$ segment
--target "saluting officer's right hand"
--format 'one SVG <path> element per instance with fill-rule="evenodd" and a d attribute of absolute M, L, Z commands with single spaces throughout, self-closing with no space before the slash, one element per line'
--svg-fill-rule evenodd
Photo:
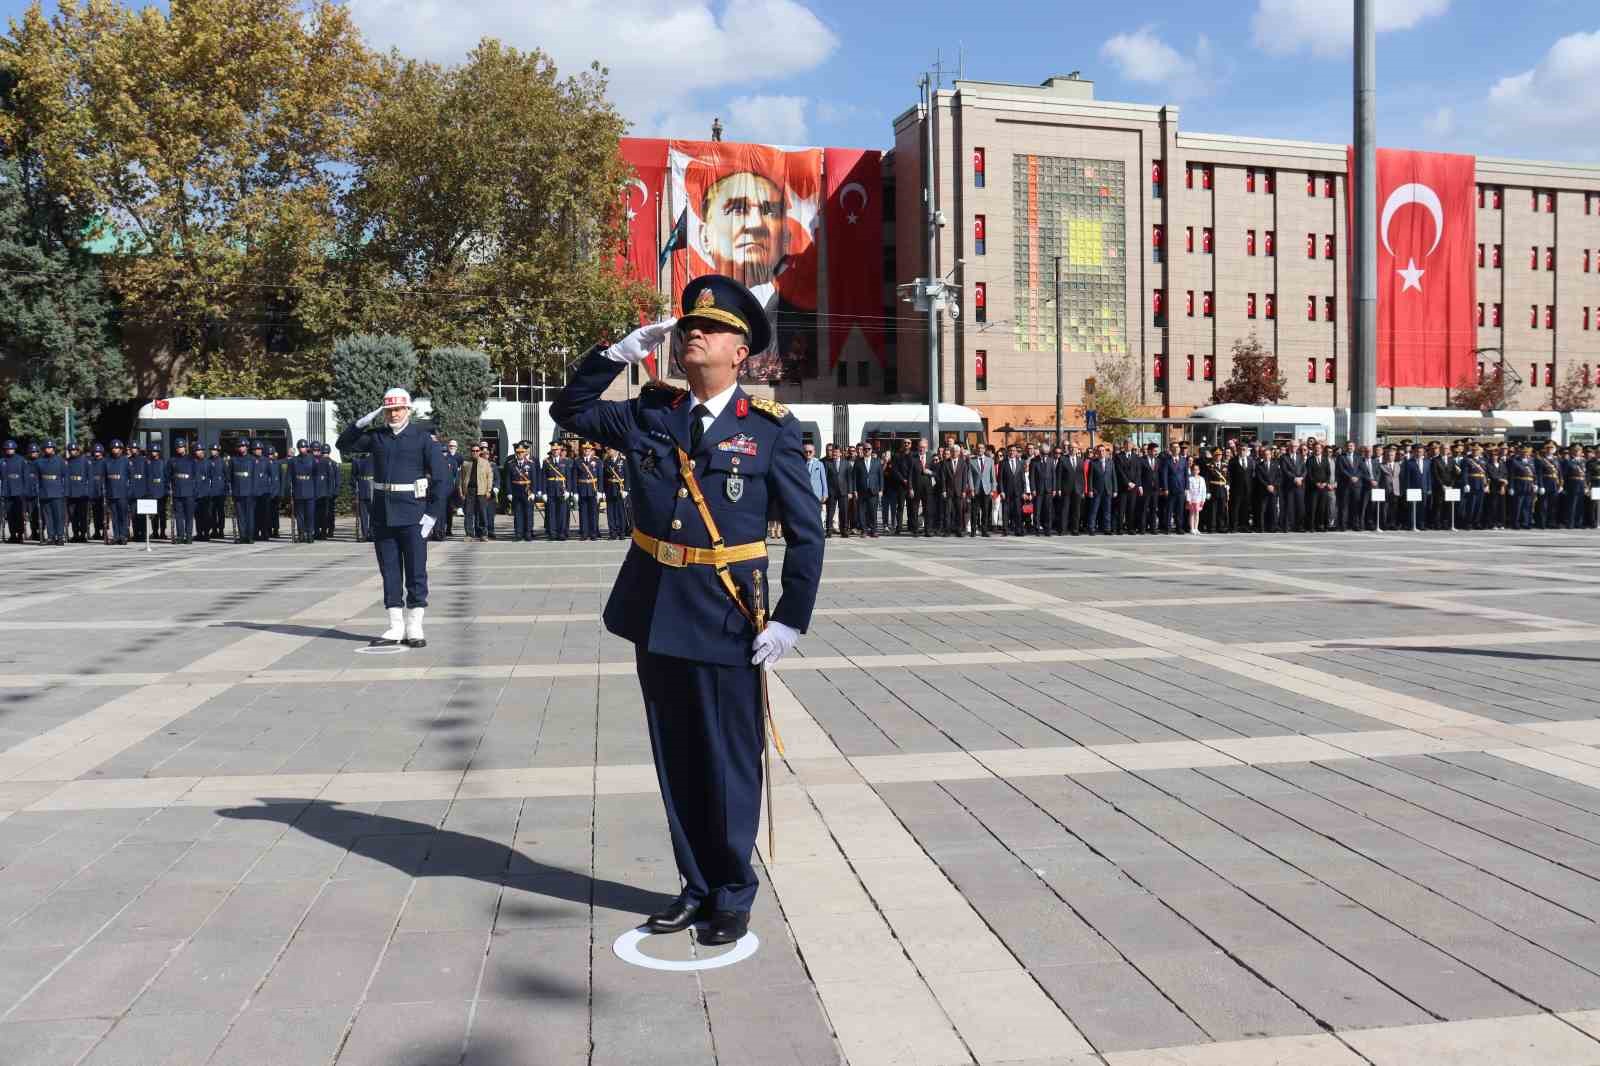
<path fill-rule="evenodd" d="M 677 318 L 669 318 L 638 328 L 605 350 L 604 354 L 608 359 L 629 365 L 638 363 L 650 355 L 668 335 L 676 324 Z"/>
<path fill-rule="evenodd" d="M 368 413 L 357 420 L 356 425 L 360 428 L 367 428 L 382 414 L 384 409 L 381 407 Z"/>

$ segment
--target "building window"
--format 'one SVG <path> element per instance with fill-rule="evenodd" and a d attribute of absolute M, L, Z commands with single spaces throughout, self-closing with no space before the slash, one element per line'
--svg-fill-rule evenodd
<path fill-rule="evenodd" d="M 985 392 L 987 388 L 987 350 L 980 349 L 975 351 L 974 365 L 976 378 L 976 390 Z"/>
<path fill-rule="evenodd" d="M 1591 307 L 1585 306 L 1582 310 L 1582 329 L 1588 332 L 1591 328 Z M 1481 304 L 1480 306 L 1480 320 L 1481 318 Z"/>
<path fill-rule="evenodd" d="M 1195 308 L 1195 294 L 1193 289 L 1186 292 L 1186 317 L 1193 317 Z"/>
<path fill-rule="evenodd" d="M 1247 319 L 1255 319 L 1257 316 L 1257 298 L 1254 292 L 1247 293 L 1246 308 Z"/>
<path fill-rule="evenodd" d="M 1263 172 L 1262 176 L 1264 192 L 1268 195 L 1275 195 L 1275 171 L 1268 169 Z"/>
<path fill-rule="evenodd" d="M 1252 167 L 1248 167 L 1245 173 L 1245 191 L 1253 194 L 1256 190 L 1256 170 Z"/>
<path fill-rule="evenodd" d="M 1553 305 L 1545 305 L 1544 312 L 1544 327 L 1552 330 L 1555 326 L 1555 313 Z"/>
<path fill-rule="evenodd" d="M 1476 190 L 1477 207 L 1481 209 L 1485 206 L 1485 187 L 1481 184 L 1477 184 Z"/>
<path fill-rule="evenodd" d="M 1530 247 L 1530 270 L 1537 271 L 1539 268 L 1539 250 L 1537 246 Z"/>
<path fill-rule="evenodd" d="M 1210 190 L 1213 185 L 1214 173 L 1213 166 L 1209 164 L 1204 164 L 1201 169 L 1201 187 L 1205 190 Z"/>
<path fill-rule="evenodd" d="M 1268 293 L 1264 297 L 1264 314 L 1266 319 L 1271 320 L 1275 320 L 1275 294 Z"/>
<path fill-rule="evenodd" d="M 987 302 L 986 283 L 980 282 L 974 284 L 974 317 L 977 322 L 985 322 L 987 318 L 986 307 Z"/>
<path fill-rule="evenodd" d="M 1152 252 L 1152 262 L 1159 263 L 1164 260 L 1164 226 L 1157 224 L 1152 226 L 1151 242 Z"/>
<path fill-rule="evenodd" d="M 1528 379 L 1529 383 L 1537 386 L 1539 379 L 1539 364 L 1535 362 L 1530 364 L 1530 375 Z"/>
<path fill-rule="evenodd" d="M 1544 379 L 1543 384 L 1547 387 L 1554 385 L 1554 362 L 1549 362 L 1544 365 Z"/>
<path fill-rule="evenodd" d="M 1185 165 L 1185 187 L 1191 189 L 1194 187 L 1194 178 L 1195 166 L 1192 162 Z"/>
<path fill-rule="evenodd" d="M 1486 250 L 1484 242 L 1478 242 L 1476 249 L 1476 264 L 1479 268 L 1483 268 L 1486 263 Z"/>
<path fill-rule="evenodd" d="M 1585 193 L 1585 214 L 1589 215 L 1593 213 L 1593 202 L 1594 196 L 1590 193 Z"/>
<path fill-rule="evenodd" d="M 1309 294 L 1306 298 L 1306 316 L 1308 321 L 1315 321 L 1317 316 L 1317 297 Z"/>
<path fill-rule="evenodd" d="M 1253 229 L 1248 229 L 1246 235 L 1245 248 L 1247 256 L 1256 256 L 1256 231 Z"/>
<path fill-rule="evenodd" d="M 1208 290 L 1202 293 L 1202 317 L 1210 318 L 1214 316 L 1214 295 L 1212 291 Z"/>
<path fill-rule="evenodd" d="M 1494 210 L 1501 210 L 1503 207 L 1503 189 L 1497 186 L 1491 188 L 1491 205 Z"/>
<path fill-rule="evenodd" d="M 1477 380 L 1480 385 L 1485 381 L 1485 364 L 1481 361 L 1477 363 Z"/>
<path fill-rule="evenodd" d="M 1493 269 L 1501 269 L 1503 262 L 1503 246 L 1497 243 L 1492 246 L 1491 253 L 1491 265 Z"/>
<path fill-rule="evenodd" d="M 1266 230 L 1263 235 L 1263 254 L 1268 257 L 1275 257 L 1275 231 L 1271 230 Z"/>
<path fill-rule="evenodd" d="M 857 385 L 863 387 L 869 386 L 870 382 L 870 361 L 857 361 Z"/>
<path fill-rule="evenodd" d="M 1212 227 L 1204 227 L 1202 230 L 1202 252 L 1205 254 L 1211 254 L 1213 250 L 1214 235 Z"/>
<path fill-rule="evenodd" d="M 1539 209 L 1539 190 L 1535 189 L 1530 189 L 1530 210 L 1536 213 Z"/>
<path fill-rule="evenodd" d="M 1503 323 L 1503 310 L 1501 302 L 1494 302 L 1491 308 L 1491 327 L 1501 327 Z"/>
<path fill-rule="evenodd" d="M 1155 326 L 1163 326 L 1165 322 L 1165 309 L 1164 290 L 1159 288 L 1152 291 L 1152 307 Z"/>
<path fill-rule="evenodd" d="M 1539 324 L 1539 310 L 1538 305 L 1534 304 L 1530 306 L 1530 328 L 1537 329 Z"/>
<path fill-rule="evenodd" d="M 1325 296 L 1323 300 L 1324 320 L 1331 322 L 1335 320 L 1336 305 L 1334 296 Z"/>
<path fill-rule="evenodd" d="M 1545 213 L 1554 213 L 1555 209 L 1555 194 L 1552 192 L 1546 192 L 1544 198 L 1544 205 Z"/>
<path fill-rule="evenodd" d="M 1153 161 L 1151 167 L 1152 199 L 1161 199 L 1163 195 L 1164 171 L 1163 164 L 1159 161 Z"/>
<path fill-rule="evenodd" d="M 1186 252 L 1193 253 L 1195 241 L 1194 227 L 1188 226 L 1185 235 Z"/>
<path fill-rule="evenodd" d="M 1581 373 L 1581 379 L 1583 387 L 1589 387 L 1591 383 L 1591 363 L 1583 363 Z"/>
<path fill-rule="evenodd" d="M 1306 193 L 1308 197 L 1315 197 L 1316 193 L 1317 179 L 1317 173 L 1308 171 L 1306 179 Z"/>
<path fill-rule="evenodd" d="M 985 188 L 986 178 L 986 152 L 984 147 L 978 147 L 973 150 L 972 162 L 973 174 L 973 183 L 976 188 Z"/>
<path fill-rule="evenodd" d="M 1317 362 L 1316 358 L 1312 357 L 1307 359 L 1306 370 L 1306 379 L 1308 383 L 1315 383 L 1317 379 Z"/>
<path fill-rule="evenodd" d="M 1325 198 L 1334 198 L 1335 194 L 1335 179 L 1333 175 L 1329 174 L 1325 174 L 1323 178 L 1323 193 Z"/>
<path fill-rule="evenodd" d="M 1587 273 L 1591 271 L 1591 250 L 1585 248 L 1583 255 L 1583 271 Z"/>
<path fill-rule="evenodd" d="M 1191 353 L 1186 356 L 1186 379 L 1191 381 L 1195 380 L 1195 367 L 1196 363 L 1194 354 Z"/>
<path fill-rule="evenodd" d="M 1325 234 L 1323 241 L 1323 249 L 1324 259 L 1332 261 L 1335 257 L 1335 252 L 1336 246 L 1334 234 Z"/>
<path fill-rule="evenodd" d="M 1333 358 L 1324 358 L 1324 375 L 1323 379 L 1325 383 L 1334 383 L 1336 380 L 1336 360 Z"/>
<path fill-rule="evenodd" d="M 1164 391 L 1166 364 L 1166 357 L 1162 354 L 1153 355 L 1152 366 L 1153 379 L 1156 389 Z"/>
<path fill-rule="evenodd" d="M 1316 259 L 1316 233 L 1308 233 L 1306 243 L 1306 255 L 1308 259 Z"/>
<path fill-rule="evenodd" d="M 1206 381 L 1215 381 L 1215 357 L 1212 355 L 1206 355 L 1203 360 L 1202 367 L 1203 379 Z"/>
<path fill-rule="evenodd" d="M 1478 302 L 1476 308 L 1476 325 L 1482 328 L 1485 324 L 1486 311 L 1484 302 Z"/>
<path fill-rule="evenodd" d="M 1555 249 L 1550 245 L 1545 248 L 1544 260 L 1545 270 L 1550 271 L 1555 271 Z"/>
<path fill-rule="evenodd" d="M 974 249 L 976 255 L 986 255 L 986 216 L 982 214 L 974 215 L 973 229 Z"/>

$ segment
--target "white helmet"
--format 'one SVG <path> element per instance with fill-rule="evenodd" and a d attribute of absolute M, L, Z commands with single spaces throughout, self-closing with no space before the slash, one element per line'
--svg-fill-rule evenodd
<path fill-rule="evenodd" d="M 390 389 L 384 394 L 382 406 L 386 409 L 395 408 L 410 408 L 412 404 L 409 392 L 402 388 L 396 387 Z"/>

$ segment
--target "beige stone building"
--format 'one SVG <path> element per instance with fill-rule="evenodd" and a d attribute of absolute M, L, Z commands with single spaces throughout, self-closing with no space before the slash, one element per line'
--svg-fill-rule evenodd
<path fill-rule="evenodd" d="M 982 409 L 991 427 L 1053 424 L 1055 388 L 1054 257 L 1062 256 L 1064 388 L 1069 423 L 1081 419 L 1084 382 L 1099 361 L 1123 353 L 1136 366 L 1144 404 L 1178 415 L 1209 402 L 1215 383 L 1228 379 L 1232 343 L 1253 333 L 1278 359 L 1294 405 L 1348 406 L 1349 358 L 1345 145 L 1182 132 L 1178 108 L 1095 100 L 1092 83 L 1075 75 L 1049 77 L 1040 86 L 961 81 L 936 93 L 933 116 L 935 201 L 943 215 L 932 274 L 951 277 L 960 294 L 960 317 L 942 316 L 942 399 Z M 1525 385 L 1517 401 L 1522 408 L 1547 408 L 1569 365 L 1600 374 L 1600 167 L 1482 157 L 1477 158 L 1479 348 L 1490 373 L 1503 353 Z M 921 201 L 924 131 L 918 107 L 897 117 L 891 167 L 896 201 L 891 239 L 898 282 L 929 274 Z M 926 396 L 926 318 L 902 303 L 897 331 L 898 388 L 907 397 Z M 1444 389 L 1380 389 L 1379 405 L 1447 406 Z"/>

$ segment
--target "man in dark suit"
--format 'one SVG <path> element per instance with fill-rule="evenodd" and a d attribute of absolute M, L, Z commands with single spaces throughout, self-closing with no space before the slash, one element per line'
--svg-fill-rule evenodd
<path fill-rule="evenodd" d="M 1118 477 L 1116 497 L 1116 525 L 1119 533 L 1130 534 L 1138 530 L 1140 521 L 1139 505 L 1142 498 L 1141 486 L 1140 457 L 1133 448 L 1131 440 L 1124 440 L 1113 461 Z"/>
<path fill-rule="evenodd" d="M 1297 532 L 1302 530 L 1305 519 L 1305 496 L 1307 484 L 1307 462 L 1303 449 L 1298 444 L 1286 448 L 1279 460 L 1282 485 L 1279 502 L 1281 527 L 1284 532 Z"/>
<path fill-rule="evenodd" d="M 837 444 L 829 444 L 823 464 L 827 485 L 826 511 L 824 529 L 827 536 L 833 536 L 837 517 L 839 536 L 849 536 L 847 499 L 853 477 L 853 469 L 847 465 Z"/>
<path fill-rule="evenodd" d="M 1191 460 L 1189 456 L 1187 443 L 1175 442 L 1169 448 L 1163 502 L 1164 507 L 1163 528 L 1175 534 L 1185 534 L 1189 531 L 1186 519 L 1186 501 Z"/>
<path fill-rule="evenodd" d="M 1411 490 L 1418 490 L 1421 496 L 1419 501 L 1406 501 L 1405 510 L 1408 528 L 1413 531 L 1428 528 L 1427 509 L 1433 491 L 1432 464 L 1425 455 L 1421 444 L 1412 445 L 1410 458 L 1402 465 L 1401 487 L 1403 495 L 1409 495 Z"/>
<path fill-rule="evenodd" d="M 1226 466 L 1226 474 L 1229 484 L 1230 503 L 1232 508 L 1231 525 L 1234 531 L 1245 532 L 1250 529 L 1254 508 L 1253 502 L 1255 485 L 1254 460 L 1249 448 L 1241 445 L 1235 449 Z"/>
<path fill-rule="evenodd" d="M 1109 535 L 1113 532 L 1115 502 L 1122 482 L 1122 478 L 1106 446 L 1100 445 L 1095 456 L 1085 462 L 1085 475 L 1087 518 L 1087 532 L 1091 535 L 1098 533 Z"/>
<path fill-rule="evenodd" d="M 854 487 L 859 521 L 864 535 L 875 539 L 878 535 L 878 513 L 880 496 L 884 489 L 884 463 L 869 443 L 863 443 L 860 447 L 860 457 L 856 462 L 854 472 Z"/>
<path fill-rule="evenodd" d="M 1042 447 L 1032 463 L 1031 478 L 1035 494 L 1035 532 L 1040 535 L 1053 535 L 1056 531 L 1057 475 L 1060 455 Z"/>
<path fill-rule="evenodd" d="M 1057 473 L 1059 521 L 1058 529 L 1075 536 L 1079 534 L 1081 526 L 1081 509 L 1085 496 L 1086 459 L 1073 444 L 1069 444 L 1061 458 Z"/>
<path fill-rule="evenodd" d="M 1139 532 L 1153 534 L 1159 529 L 1164 529 L 1166 468 L 1168 459 L 1155 443 L 1146 445 L 1139 464 L 1137 489 L 1138 493 L 1136 509 L 1138 516 L 1136 527 Z"/>
<path fill-rule="evenodd" d="M 1268 446 L 1263 455 L 1254 465 L 1254 477 L 1256 502 L 1256 532 L 1281 532 L 1280 505 L 1282 490 L 1283 469 L 1275 448 Z"/>
<path fill-rule="evenodd" d="M 1011 535 L 1021 535 L 1023 531 L 1023 517 L 1022 508 L 1025 495 L 1029 494 L 1029 478 L 1027 464 L 1016 446 L 1011 446 L 997 473 L 998 490 L 1001 494 L 1006 534 Z"/>
<path fill-rule="evenodd" d="M 1309 513 L 1311 531 L 1323 533 L 1334 526 L 1337 499 L 1334 464 L 1320 440 L 1314 444 L 1306 466 L 1306 479 L 1311 498 Z"/>

